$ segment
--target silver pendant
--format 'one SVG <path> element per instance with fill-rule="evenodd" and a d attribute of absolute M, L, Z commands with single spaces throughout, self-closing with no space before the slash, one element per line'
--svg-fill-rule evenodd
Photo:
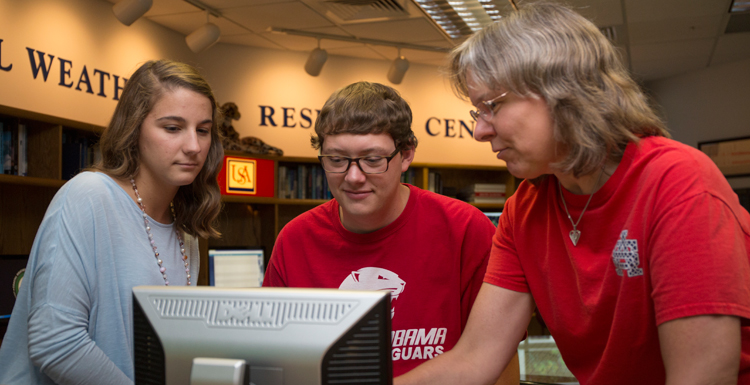
<path fill-rule="evenodd" d="M 580 230 L 574 229 L 570 231 L 569 235 L 572 242 L 574 246 L 577 246 L 577 243 L 580 238 L 581 233 Z"/>

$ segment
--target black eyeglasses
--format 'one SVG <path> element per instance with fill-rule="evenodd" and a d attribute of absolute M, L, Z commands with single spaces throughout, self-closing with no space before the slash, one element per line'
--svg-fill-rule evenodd
<path fill-rule="evenodd" d="M 476 111 L 470 111 L 470 114 L 476 122 L 481 117 L 485 122 L 489 122 L 494 116 L 495 109 L 500 104 L 496 102 L 501 98 L 505 97 L 510 91 L 507 91 L 496 97 L 490 100 L 482 101 L 479 104 Z"/>
<path fill-rule="evenodd" d="M 324 170 L 330 173 L 346 173 L 349 169 L 352 163 L 356 163 L 360 170 L 366 174 L 376 174 L 385 173 L 388 169 L 390 161 L 401 151 L 397 148 L 393 153 L 388 156 L 368 156 L 353 158 L 336 155 L 322 155 L 318 157 Z"/>

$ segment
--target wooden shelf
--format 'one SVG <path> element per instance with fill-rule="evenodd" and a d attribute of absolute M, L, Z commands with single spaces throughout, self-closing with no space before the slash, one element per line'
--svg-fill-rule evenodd
<path fill-rule="evenodd" d="M 25 119 L 51 124 L 60 125 L 69 128 L 101 134 L 104 129 L 104 127 L 86 123 L 48 115 L 26 110 L 0 105 L 0 114 L 3 114 Z"/>
<path fill-rule="evenodd" d="M 320 199 L 277 199 L 277 204 L 290 205 L 311 205 L 316 206 L 328 202 L 328 200 Z"/>
<path fill-rule="evenodd" d="M 280 199 L 274 198 L 262 197 L 242 196 L 226 195 L 222 195 L 222 201 L 229 203 L 236 203 L 259 204 L 276 204 Z"/>
<path fill-rule="evenodd" d="M 265 204 L 292 205 L 301 205 L 316 206 L 326 202 L 329 200 L 313 199 L 290 199 L 274 198 L 260 197 L 244 196 L 222 195 L 222 201 L 229 203 Z"/>
<path fill-rule="evenodd" d="M 28 132 L 28 176 L 0 175 L 0 213 L 0 254 L 29 254 L 36 233 L 48 206 L 58 189 L 68 181 L 63 180 L 63 140 L 80 135 L 87 137 L 101 135 L 104 127 L 0 105 L 0 118 L 7 119 L 14 124 L 25 124 Z M 208 247 L 264 247 L 268 259 L 279 232 L 291 220 L 316 206 L 326 203 L 328 199 L 294 199 L 278 198 L 278 179 L 273 197 L 262 197 L 225 195 L 221 197 L 224 207 L 218 218 L 218 226 L 224 237 L 217 239 L 201 240 L 201 274 L 198 279 L 199 283 L 206 284 L 207 251 Z M 473 183 L 506 183 L 508 197 L 515 191 L 515 181 L 504 165 L 494 166 L 478 166 L 457 164 L 412 163 L 411 168 L 415 170 L 413 182 L 417 187 L 426 188 L 429 172 L 440 172 L 442 186 L 458 190 Z M 277 180 L 279 165 L 292 168 L 298 165 L 317 166 L 319 162 L 316 156 L 305 157 L 273 156 L 226 150 L 225 155 L 269 160 L 274 163 L 274 173 Z M 502 211 L 504 204 L 477 203 L 473 205 L 483 211 Z"/>
<path fill-rule="evenodd" d="M 440 169 L 452 169 L 475 170 L 500 171 L 507 171 L 507 166 L 501 166 L 472 165 L 452 164 L 445 164 L 423 163 L 415 163 L 410 164 L 410 167 L 417 168 Z"/>
<path fill-rule="evenodd" d="M 65 184 L 67 181 L 63 180 L 46 178 L 42 178 L 26 176 L 21 176 L 0 174 L 0 184 L 6 184 L 25 185 L 30 186 L 49 187 L 58 188 Z"/>
<path fill-rule="evenodd" d="M 501 210 L 503 209 L 504 205 L 503 203 L 469 203 L 472 205 L 480 209 L 481 210 L 489 210 L 494 209 Z"/>

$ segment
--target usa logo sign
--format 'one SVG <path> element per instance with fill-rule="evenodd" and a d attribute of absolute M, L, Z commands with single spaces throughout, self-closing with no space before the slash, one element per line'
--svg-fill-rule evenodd
<path fill-rule="evenodd" d="M 273 160 L 229 156 L 225 156 L 224 161 L 223 170 L 219 175 L 218 180 L 222 190 L 222 195 L 233 195 L 263 197 L 274 197 L 274 188 L 275 184 L 274 171 L 274 164 Z"/>

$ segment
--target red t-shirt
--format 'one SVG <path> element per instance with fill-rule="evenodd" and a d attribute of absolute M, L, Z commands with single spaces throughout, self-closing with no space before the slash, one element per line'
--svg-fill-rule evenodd
<path fill-rule="evenodd" d="M 338 202 L 332 200 L 298 216 L 284 227 L 278 237 L 265 275 L 264 286 L 283 287 L 310 287 L 392 291 L 392 352 L 394 376 L 404 374 L 421 363 L 450 349 L 455 345 L 466 323 L 471 307 L 483 280 L 495 227 L 483 213 L 469 204 L 410 186 L 410 196 L 405 209 L 395 221 L 382 229 L 366 234 L 356 234 L 345 229 L 340 223 Z"/>
<path fill-rule="evenodd" d="M 561 203 L 556 177 L 550 177 L 537 186 L 524 182 L 507 202 L 496 234 L 485 282 L 515 291 L 530 292 L 568 367 L 582 384 L 632 385 L 665 384 L 665 371 L 659 346 L 657 326 L 672 319 L 705 314 L 721 314 L 742 317 L 742 352 L 739 384 L 750 383 L 750 215 L 740 205 L 737 197 L 712 161 L 698 150 L 666 138 L 650 137 L 628 146 L 617 170 L 593 198 L 578 226 L 581 236 L 577 246 L 573 246 L 569 236 L 572 226 Z M 573 220 L 577 220 L 589 196 L 572 194 L 564 190 L 564 197 Z"/>

